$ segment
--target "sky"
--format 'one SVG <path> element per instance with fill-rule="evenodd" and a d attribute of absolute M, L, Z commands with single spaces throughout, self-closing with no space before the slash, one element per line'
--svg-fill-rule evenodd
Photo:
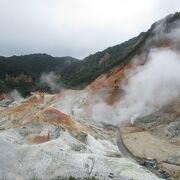
<path fill-rule="evenodd" d="M 150 28 L 151 24 L 169 14 L 177 12 L 180 8 L 180 0 L 0 0 L 0 55 L 4 56 L 21 55 L 35 53 L 44 53 L 56 56 L 71 56 L 82 59 L 89 55 L 120 43 L 138 35 L 140 32 L 148 30 Z"/>

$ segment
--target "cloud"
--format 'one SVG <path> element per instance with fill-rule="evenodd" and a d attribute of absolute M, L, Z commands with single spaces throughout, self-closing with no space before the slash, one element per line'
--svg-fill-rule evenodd
<path fill-rule="evenodd" d="M 0 35 L 0 43 L 1 55 L 26 54 L 38 52 L 45 53 L 57 56 L 62 56 L 69 55 L 82 58 L 90 54 L 119 43 L 135 36 L 141 32 L 147 30 L 153 22 L 169 14 L 179 10 L 180 6 L 180 2 L 172 0 L 169 4 L 169 0 L 129 0 L 125 1 L 115 0 L 60 0 L 62 1 L 54 0 L 33 0 L 29 1 L 17 0 L 0 0 L 0 20 L 1 24 Z"/>

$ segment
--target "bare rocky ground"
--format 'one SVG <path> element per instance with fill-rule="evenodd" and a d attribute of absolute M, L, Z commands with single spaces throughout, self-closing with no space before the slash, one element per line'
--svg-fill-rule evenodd
<path fill-rule="evenodd" d="M 141 118 L 135 120 L 134 124 L 136 127 L 123 128 L 123 139 L 125 144 L 128 148 L 135 156 L 143 158 L 151 158 L 156 160 L 161 168 L 169 174 L 169 175 L 175 179 L 180 179 L 180 120 L 179 116 L 180 110 L 180 101 L 179 99 L 160 110 L 156 112 Z"/>
<path fill-rule="evenodd" d="M 111 129 L 107 129 L 88 118 L 84 119 L 78 115 L 80 108 L 84 101 L 88 96 L 86 91 L 71 91 L 69 90 L 56 95 L 51 95 L 39 93 L 33 95 L 22 102 L 8 104 L 5 99 L 0 108 L 0 179 L 31 179 L 35 178 L 40 179 L 66 178 L 71 176 L 83 178 L 90 176 L 94 176 L 100 179 L 114 179 L 119 180 L 123 179 L 146 180 L 156 180 L 160 179 L 154 174 L 133 160 L 127 157 L 123 157 L 117 146 L 116 141 L 115 130 Z M 149 155 L 153 158 L 153 153 L 148 151 L 148 144 L 152 149 L 152 143 L 162 143 L 163 147 L 167 146 L 169 149 L 165 151 L 160 160 L 167 160 L 173 153 L 168 154 L 169 150 L 174 151 L 174 154 L 178 155 L 177 144 L 170 145 L 170 141 L 166 143 L 160 138 L 153 138 L 158 136 L 152 131 L 142 131 L 144 132 L 127 133 L 123 135 L 124 140 L 130 150 L 135 154 L 142 156 Z M 164 162 L 168 169 L 172 164 Z M 148 140 L 147 150 L 144 147 Z M 153 152 L 158 151 L 156 145 Z M 139 133 L 144 133 L 142 138 Z M 154 142 L 150 143 L 151 138 Z M 143 145 L 140 148 L 139 144 Z"/>

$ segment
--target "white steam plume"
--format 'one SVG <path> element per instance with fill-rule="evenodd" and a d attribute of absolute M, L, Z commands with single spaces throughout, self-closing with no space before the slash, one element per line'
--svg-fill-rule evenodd
<path fill-rule="evenodd" d="M 13 101 L 20 102 L 24 100 L 24 99 L 19 92 L 15 89 L 16 90 L 11 91 L 10 94 L 9 94 Z"/>
<path fill-rule="evenodd" d="M 53 72 L 49 72 L 51 73 L 43 73 L 40 78 L 40 84 L 44 84 L 48 86 L 49 88 L 50 86 L 51 91 L 56 92 L 58 92 L 63 89 L 62 84 L 60 84 L 59 80 L 60 78 Z"/>
<path fill-rule="evenodd" d="M 135 118 L 145 115 L 157 110 L 175 99 L 180 95 L 180 54 L 174 51 L 167 49 L 154 49 L 149 52 L 148 61 L 145 65 L 136 67 L 132 69 L 132 71 L 128 72 L 129 80 L 128 84 L 122 87 L 124 91 L 124 96 L 119 102 L 112 106 L 107 105 L 103 100 L 91 106 L 92 110 L 92 119 L 98 121 L 105 121 L 105 122 L 118 124 L 124 121 L 134 121 Z"/>
<path fill-rule="evenodd" d="M 172 22 L 168 22 L 169 17 L 170 18 L 173 18 L 173 15 L 170 15 L 165 18 L 161 20 L 155 24 L 152 30 L 152 35 L 146 42 L 145 49 L 149 49 L 153 46 L 155 46 L 159 44 L 159 42 L 162 46 L 164 42 L 165 43 L 169 42 L 169 46 L 172 46 L 177 47 L 175 48 L 179 49 L 180 41 L 180 20 L 178 19 L 177 19 Z M 168 47 L 170 48 L 172 47 Z"/>
<path fill-rule="evenodd" d="M 98 121 L 105 121 L 105 122 L 118 124 L 124 122 L 132 122 L 138 117 L 148 114 L 161 108 L 169 103 L 179 97 L 180 93 L 180 53 L 178 52 L 180 48 L 180 22 L 178 19 L 172 23 L 168 24 L 167 21 L 167 17 L 156 24 L 153 30 L 153 35 L 146 41 L 145 49 L 150 50 L 148 54 L 147 60 L 144 65 L 139 65 L 135 62 L 133 67 L 127 74 L 128 84 L 120 85 L 124 92 L 124 96 L 120 100 L 119 102 L 112 106 L 107 105 L 104 99 L 98 102 L 91 105 L 92 115 L 92 119 Z M 164 46 L 169 48 L 151 48 L 157 46 Z M 141 60 L 135 59 L 134 62 Z M 168 41 L 170 44 L 165 45 Z"/>
<path fill-rule="evenodd" d="M 90 102 L 87 107 L 77 108 L 74 114 L 78 116 L 87 117 L 99 122 L 105 122 L 111 124 L 120 124 L 124 122 L 132 122 L 137 118 L 148 114 L 158 110 L 180 96 L 180 53 L 178 52 L 180 48 L 180 21 L 175 21 L 175 23 L 167 25 L 166 18 L 160 22 L 157 23 L 153 30 L 153 32 L 147 41 L 145 45 L 144 51 L 147 56 L 145 61 L 142 62 L 142 58 L 135 58 L 132 63 L 133 67 L 126 74 L 126 78 L 128 79 L 128 83 L 121 84 L 120 87 L 123 92 L 119 101 L 112 106 L 108 105 L 106 101 L 108 94 L 108 89 L 102 92 L 101 96 L 97 95 L 90 95 Z M 159 47 L 165 47 L 163 48 L 157 48 Z"/>

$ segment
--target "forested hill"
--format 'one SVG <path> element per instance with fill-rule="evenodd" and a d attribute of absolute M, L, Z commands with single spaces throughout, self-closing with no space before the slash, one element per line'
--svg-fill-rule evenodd
<path fill-rule="evenodd" d="M 0 56 L 0 93 L 9 91 L 13 89 L 17 89 L 24 95 L 28 95 L 32 91 L 36 91 L 40 88 L 39 84 L 39 80 L 40 76 L 44 73 L 53 72 L 59 77 L 59 83 L 63 84 L 65 87 L 72 88 L 79 88 L 83 87 L 88 84 L 94 80 L 100 75 L 108 71 L 112 68 L 118 65 L 122 65 L 128 63 L 132 58 L 134 56 L 142 52 L 146 43 L 148 38 L 152 39 L 155 27 L 162 21 L 165 22 L 164 25 L 168 31 L 177 24 L 176 22 L 180 20 L 180 13 L 176 13 L 168 16 L 166 18 L 153 24 L 150 29 L 146 32 L 140 33 L 138 36 L 120 44 L 106 49 L 104 51 L 98 52 L 83 59 L 84 60 L 80 60 L 70 57 L 53 57 L 49 55 L 43 54 L 35 54 L 20 56 L 4 57 Z M 44 87 L 45 92 L 48 88 Z M 42 86 L 40 90 L 43 90 Z"/>
<path fill-rule="evenodd" d="M 140 35 L 121 44 L 108 48 L 102 52 L 98 52 L 83 59 L 84 60 L 80 60 L 70 57 L 53 57 L 49 55 L 43 54 L 34 54 L 22 56 L 0 57 L 0 67 L 1 71 L 0 76 L 0 92 L 7 92 L 12 89 L 16 89 L 20 91 L 24 95 L 28 95 L 32 91 L 36 91 L 39 87 L 38 85 L 39 79 L 42 73 L 54 72 L 57 76 L 61 77 L 60 79 L 60 83 L 69 88 L 82 87 L 91 82 L 101 74 L 105 72 L 111 68 L 119 64 L 124 63 L 133 55 L 135 54 L 146 37 L 146 33 L 141 33 Z M 44 91 L 48 90 L 45 87 Z"/>
<path fill-rule="evenodd" d="M 49 55 L 45 54 L 32 54 L 30 55 L 19 56 L 5 57 L 0 57 L 0 91 L 2 92 L 6 92 L 12 89 L 17 89 L 23 93 L 24 95 L 28 95 L 31 91 L 36 90 L 37 90 L 37 85 L 40 77 L 42 73 L 55 72 L 59 73 L 60 74 L 62 70 L 74 62 L 78 61 L 80 60 L 70 57 L 53 57 Z"/>

